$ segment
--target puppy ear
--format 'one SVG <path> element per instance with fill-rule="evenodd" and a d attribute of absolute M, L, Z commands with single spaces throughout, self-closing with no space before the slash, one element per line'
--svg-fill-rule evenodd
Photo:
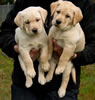
<path fill-rule="evenodd" d="M 56 2 L 51 3 L 50 7 L 51 11 L 51 16 L 52 16 L 57 8 L 60 4 L 60 1 L 59 3 L 60 0 Z"/>
<path fill-rule="evenodd" d="M 16 25 L 22 28 L 23 28 L 23 15 L 21 11 L 19 12 L 18 13 L 15 18 L 14 21 Z"/>
<path fill-rule="evenodd" d="M 39 11 L 43 22 L 44 24 L 48 13 L 47 10 L 44 9 L 40 7 Z"/>
<path fill-rule="evenodd" d="M 83 16 L 80 8 L 78 7 L 77 6 L 75 10 L 74 8 L 74 15 L 73 24 L 74 26 L 79 22 L 82 20 Z"/>

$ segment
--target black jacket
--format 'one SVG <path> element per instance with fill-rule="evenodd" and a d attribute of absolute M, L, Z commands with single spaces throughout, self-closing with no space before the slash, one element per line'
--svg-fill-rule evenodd
<path fill-rule="evenodd" d="M 49 13 L 48 18 L 50 15 L 50 10 L 49 6 L 51 2 L 56 1 L 57 0 L 15 0 L 17 1 L 14 6 L 13 8 L 7 16 L 5 21 L 3 22 L 1 26 L 0 39 L 0 47 L 4 53 L 5 52 L 10 58 L 11 56 L 14 60 L 14 68 L 12 76 L 13 83 L 19 86 L 23 86 L 22 87 L 25 85 L 25 77 L 23 71 L 22 71 L 18 60 L 17 57 L 18 54 L 14 51 L 13 47 L 16 43 L 14 39 L 15 29 L 17 27 L 14 23 L 14 18 L 18 12 L 19 11 L 20 11 L 27 7 L 32 6 L 40 6 L 48 10 Z M 71 77 L 69 83 L 68 87 L 68 91 L 70 89 L 74 89 L 78 90 L 80 82 L 80 66 L 94 63 L 95 61 L 95 3 L 92 2 L 92 0 L 69 0 L 71 1 L 77 6 L 81 8 L 82 12 L 84 17 L 80 24 L 81 24 L 83 30 L 85 34 L 86 41 L 86 45 L 84 51 L 83 51 L 79 53 L 78 54 L 77 58 L 73 60 L 73 62 L 76 68 L 77 78 L 77 83 L 75 86 L 72 80 L 72 78 Z M 61 75 L 58 76 L 55 76 L 51 82 L 46 84 L 45 86 L 41 86 L 37 81 L 37 76 L 35 77 L 33 86 L 30 88 L 42 88 L 37 90 L 57 90 L 59 88 L 61 81 Z M 37 71 L 37 67 L 38 63 L 39 62 L 35 61 L 35 68 Z M 76 92 L 78 92 L 77 90 Z"/>

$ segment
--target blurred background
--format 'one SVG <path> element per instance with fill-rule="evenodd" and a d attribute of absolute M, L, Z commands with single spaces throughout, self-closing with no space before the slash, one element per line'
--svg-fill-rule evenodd
<path fill-rule="evenodd" d="M 0 100 L 11 100 L 11 83 L 12 85 L 11 76 L 13 68 L 13 59 L 10 58 L 6 55 L 0 50 Z M 80 89 L 79 96 L 78 95 L 79 100 L 95 100 L 95 64 L 91 64 L 93 65 L 82 66 L 81 77 Z M 0 0 L 0 25 L 3 22 L 7 14 L 12 8 L 15 1 L 16 0 Z"/>
<path fill-rule="evenodd" d="M 15 1 L 16 0 L 0 0 L 0 25 L 2 22 L 2 20 L 3 22 L 7 14 L 11 9 Z"/>
<path fill-rule="evenodd" d="M 14 1 L 15 3 L 15 0 L 0 0 L 0 5 L 7 4 L 8 3 L 13 4 Z"/>

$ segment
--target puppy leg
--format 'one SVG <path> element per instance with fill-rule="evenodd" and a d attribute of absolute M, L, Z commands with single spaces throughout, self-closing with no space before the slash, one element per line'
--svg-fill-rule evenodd
<path fill-rule="evenodd" d="M 64 72 L 65 68 L 65 67 L 67 63 L 73 55 L 74 53 L 75 48 L 70 48 L 64 47 L 64 49 L 59 60 L 59 62 L 55 72 L 56 74 L 60 74 Z"/>
<path fill-rule="evenodd" d="M 39 63 L 38 70 L 38 82 L 42 85 L 44 85 L 46 82 L 45 75 L 44 77 L 44 72 L 41 68 L 40 64 Z"/>
<path fill-rule="evenodd" d="M 51 59 L 53 51 L 53 46 L 52 37 L 50 36 L 48 36 L 48 55 L 49 61 Z"/>
<path fill-rule="evenodd" d="M 50 66 L 48 60 L 48 46 L 47 45 L 45 46 L 41 49 L 41 55 L 39 59 L 40 63 L 40 65 L 43 71 L 45 71 L 45 72 L 49 70 Z"/>
<path fill-rule="evenodd" d="M 53 75 L 55 70 L 56 64 L 56 60 L 55 62 L 54 58 L 51 58 L 50 63 L 50 67 L 49 71 L 46 76 L 46 81 L 49 82 L 53 79 Z"/>
<path fill-rule="evenodd" d="M 18 54 L 18 58 L 22 69 L 25 75 L 26 75 L 26 68 L 21 56 L 19 55 Z"/>
<path fill-rule="evenodd" d="M 72 67 L 72 63 L 69 61 L 67 64 L 62 77 L 62 82 L 60 88 L 59 87 L 58 93 L 59 97 L 64 97 L 66 93 L 66 90 L 69 80 Z"/>
<path fill-rule="evenodd" d="M 76 84 L 76 71 L 74 65 L 71 70 L 72 78 L 74 83 Z"/>
<path fill-rule="evenodd" d="M 31 77 L 27 75 L 26 76 L 26 81 L 25 86 L 28 88 L 32 86 L 33 82 Z"/>
<path fill-rule="evenodd" d="M 25 75 L 26 79 L 26 83 L 25 84 L 27 88 L 31 87 L 33 83 L 32 80 L 32 78 L 26 74 L 26 68 L 24 63 L 20 55 L 19 54 L 18 58 L 20 62 L 21 67 Z"/>
<path fill-rule="evenodd" d="M 28 51 L 24 49 L 25 50 L 20 49 L 19 52 L 20 50 L 20 54 L 22 58 L 22 59 L 24 62 L 26 69 L 26 74 L 32 78 L 34 78 L 36 74 L 36 73 L 33 66 L 33 62 L 30 56 Z"/>

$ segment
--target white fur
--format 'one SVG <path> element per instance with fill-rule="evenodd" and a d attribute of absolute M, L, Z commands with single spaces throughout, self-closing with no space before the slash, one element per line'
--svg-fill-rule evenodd
<path fill-rule="evenodd" d="M 31 58 L 29 53 L 31 49 L 40 49 L 40 54 L 38 58 L 37 58 L 39 62 L 39 67 L 40 65 L 39 69 L 40 73 L 39 71 L 39 81 L 42 85 L 45 84 L 46 80 L 45 79 L 43 80 L 44 75 L 44 71 L 48 71 L 49 69 L 48 56 L 47 58 L 48 50 L 48 40 L 47 35 L 44 28 L 44 23 L 47 15 L 47 11 L 44 9 L 40 7 L 29 7 L 25 9 L 24 10 L 19 12 L 14 20 L 15 22 L 18 26 L 17 30 L 16 28 L 15 38 L 16 42 L 18 45 L 19 52 L 19 56 L 18 56 L 21 66 L 22 70 L 23 70 L 26 77 L 26 83 L 25 83 L 27 88 L 32 86 L 33 82 L 32 79 L 35 77 L 36 73 L 34 67 L 33 62 Z M 37 29 L 37 32 L 33 32 L 33 29 Z"/>
<path fill-rule="evenodd" d="M 55 74 L 59 74 L 63 73 L 62 82 L 60 87 L 58 91 L 59 98 L 65 96 L 66 90 L 70 76 L 71 72 L 72 74 L 73 80 L 76 84 L 76 75 L 74 66 L 72 62 L 71 61 L 71 57 L 75 54 L 73 53 L 79 52 L 83 50 L 85 45 L 85 39 L 84 34 L 80 25 L 78 22 L 82 19 L 82 15 L 81 10 L 70 2 L 68 1 L 62 1 L 60 0 L 51 4 L 51 13 L 54 14 L 53 17 L 52 23 L 52 27 L 50 29 L 48 37 L 49 37 L 49 54 L 50 66 L 50 70 L 46 77 L 47 81 L 47 82 L 51 80 L 52 80 L 53 76 L 53 72 L 55 71 Z M 53 54 L 53 49 L 52 38 L 56 39 L 57 40 L 57 44 L 63 48 L 63 51 L 59 59 L 59 62 L 53 57 L 52 52 Z M 59 24 L 56 23 L 56 19 L 62 22 Z M 77 15 L 78 13 L 79 15 L 80 18 L 77 18 Z M 56 64 L 58 64 L 57 68 L 55 69 L 56 66 Z M 48 78 L 50 77 L 51 79 Z M 74 14 L 75 12 L 75 16 Z"/>

